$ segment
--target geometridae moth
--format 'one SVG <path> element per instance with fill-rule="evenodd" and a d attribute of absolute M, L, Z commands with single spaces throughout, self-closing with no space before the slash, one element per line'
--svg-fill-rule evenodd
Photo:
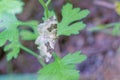
<path fill-rule="evenodd" d="M 40 52 L 40 57 L 45 59 L 46 62 L 48 62 L 52 56 L 52 51 L 53 53 L 55 43 L 57 38 L 56 33 L 57 35 L 57 21 L 55 16 L 53 16 L 51 17 L 43 23 L 42 22 L 39 26 L 38 24 L 38 29 L 39 35 L 35 42 L 36 45 L 37 43 L 38 47 L 38 48 Z"/>

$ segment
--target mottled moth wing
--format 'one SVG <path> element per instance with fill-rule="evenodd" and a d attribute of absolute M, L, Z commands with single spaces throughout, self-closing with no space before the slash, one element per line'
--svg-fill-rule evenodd
<path fill-rule="evenodd" d="M 40 57 L 45 59 L 45 60 L 47 63 L 52 56 L 52 53 L 54 49 L 54 46 L 56 41 L 57 35 L 56 37 L 57 31 L 57 21 L 55 16 L 53 16 L 51 17 L 43 23 L 41 23 L 38 27 L 39 36 L 38 37 L 35 42 L 36 45 L 37 43 L 38 47 L 38 48 L 40 52 Z"/>

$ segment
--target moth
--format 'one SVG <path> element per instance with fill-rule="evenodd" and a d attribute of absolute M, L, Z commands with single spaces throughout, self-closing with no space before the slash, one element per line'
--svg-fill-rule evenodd
<path fill-rule="evenodd" d="M 56 36 L 57 32 L 57 20 L 55 16 L 50 17 L 48 20 L 47 20 L 39 25 L 38 28 L 39 35 L 35 42 L 36 45 L 37 43 L 38 47 L 38 48 L 40 52 L 40 57 L 45 59 L 46 62 L 48 62 L 52 56 L 52 51 L 53 53 L 55 43 L 57 38 L 57 34 Z"/>

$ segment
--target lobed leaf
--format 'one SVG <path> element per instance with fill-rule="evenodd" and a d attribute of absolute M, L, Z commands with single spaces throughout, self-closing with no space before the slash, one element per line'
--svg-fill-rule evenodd
<path fill-rule="evenodd" d="M 17 28 L 18 26 L 18 21 L 15 16 L 16 15 L 10 14 L 5 13 L 5 14 L 0 15 L 0 20 L 3 22 L 0 22 L 0 29 L 3 28 L 5 29 L 1 31 L 0 34 L 0 47 L 4 45 L 6 42 L 6 41 L 10 41 L 9 42 L 4 48 L 5 51 L 8 51 L 7 60 L 11 60 L 12 58 L 16 58 L 20 50 L 19 43 L 19 32 Z"/>
<path fill-rule="evenodd" d="M 21 13 L 23 8 L 22 8 L 24 4 L 22 1 L 18 0 L 0 0 L 0 14 L 8 13 L 12 14 Z"/>
<path fill-rule="evenodd" d="M 68 3 L 68 4 L 65 5 L 62 10 L 62 21 L 59 23 L 58 24 L 57 32 L 58 30 L 57 34 L 58 36 L 63 35 L 70 36 L 68 35 L 74 34 L 78 34 L 80 30 L 84 29 L 85 27 L 85 25 L 82 21 L 78 22 L 78 20 L 80 20 L 86 17 L 89 13 L 89 11 L 87 10 L 80 10 L 80 8 L 73 8 L 73 6 L 72 5 Z"/>
<path fill-rule="evenodd" d="M 67 55 L 63 58 L 62 59 L 61 61 L 65 64 L 71 65 L 74 64 L 72 65 L 83 62 L 87 57 L 84 55 L 80 55 L 80 52 L 76 52 L 72 54 L 73 53 L 71 53 Z"/>
<path fill-rule="evenodd" d="M 8 51 L 7 58 L 8 61 L 12 59 L 13 58 L 17 58 L 18 54 L 20 51 L 20 46 L 19 42 L 13 41 L 11 41 L 13 42 L 5 46 L 4 51 Z"/>
<path fill-rule="evenodd" d="M 83 55 L 80 55 L 80 52 L 76 52 L 72 54 L 69 54 L 63 58 L 61 59 L 60 59 L 57 57 L 55 57 L 55 61 L 53 63 L 49 64 L 42 69 L 38 72 L 40 76 L 39 76 L 38 80 L 49 80 L 47 79 L 52 80 L 78 80 L 79 78 L 79 71 L 76 70 L 75 67 L 72 66 L 74 66 L 78 63 L 79 63 L 86 59 L 87 58 Z"/>

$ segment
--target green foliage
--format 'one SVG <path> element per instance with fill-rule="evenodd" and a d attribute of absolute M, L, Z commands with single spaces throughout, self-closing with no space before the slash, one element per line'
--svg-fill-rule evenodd
<path fill-rule="evenodd" d="M 57 33 L 58 37 L 60 35 L 67 35 L 68 36 L 72 34 L 78 34 L 80 30 L 84 29 L 85 27 L 85 25 L 82 21 L 78 22 L 78 20 L 80 20 L 84 18 L 88 15 L 89 11 L 87 10 L 80 10 L 80 8 L 73 8 L 73 6 L 72 5 L 68 3 L 69 4 L 64 5 L 62 11 L 62 20 L 59 24 L 58 22 L 58 26 L 57 30 L 58 32 Z"/>
<path fill-rule="evenodd" d="M 17 20 L 17 19 L 15 15 L 16 13 L 20 13 L 22 10 L 23 2 L 22 2 L 19 0 L 1 0 L 0 3 L 0 47 L 4 45 L 5 45 L 4 50 L 4 51 L 8 52 L 7 59 L 7 60 L 11 60 L 13 58 L 17 58 L 18 54 L 20 50 L 21 45 L 19 40 L 20 40 L 19 36 L 20 34 L 21 32 L 21 34 L 23 38 L 23 39 L 27 39 L 27 40 L 32 38 L 33 40 L 33 36 L 35 40 L 37 33 L 36 25 L 37 27 L 38 23 L 39 22 L 35 21 L 24 22 Z M 31 27 L 35 33 L 33 33 L 29 31 L 26 30 L 26 33 L 25 30 L 20 32 L 20 30 L 19 31 L 18 26 L 21 26 L 19 25 L 23 25 Z M 31 38 L 29 37 L 32 36 Z M 8 42 L 7 44 L 5 43 Z"/>
<path fill-rule="evenodd" d="M 22 7 L 24 4 L 22 1 L 18 0 L 0 0 L 0 14 L 3 13 L 8 13 L 12 14 L 21 13 L 22 11 Z"/>
<path fill-rule="evenodd" d="M 9 42 L 4 48 L 4 49 L 7 53 L 8 51 L 7 60 L 12 60 L 10 59 L 15 58 L 17 57 L 20 50 L 19 35 L 19 30 L 17 29 L 19 24 L 19 22 L 16 17 L 15 15 L 16 13 L 20 13 L 22 10 L 23 2 L 22 2 L 18 0 L 1 0 L 0 3 L 0 28 L 2 31 L 0 33 L 0 47 L 4 45 L 8 40 Z"/>
<path fill-rule="evenodd" d="M 44 0 L 39 0 L 39 1 L 43 7 L 44 9 L 44 15 L 42 19 L 44 21 L 51 17 L 55 15 L 54 11 L 51 10 L 51 11 L 48 9 L 49 5 L 51 1 L 52 0 L 47 0 L 45 3 Z"/>
<path fill-rule="evenodd" d="M 0 24 L 0 28 L 2 31 L 0 33 L 0 47 L 4 45 L 5 45 L 4 50 L 4 51 L 8 52 L 7 59 L 7 60 L 11 60 L 13 58 L 17 58 L 18 54 L 20 50 L 20 43 L 19 38 L 20 40 L 19 35 L 23 36 L 22 37 L 22 39 L 27 40 L 32 40 L 36 39 L 37 35 L 37 30 L 35 26 L 39 25 L 38 24 L 38 22 L 36 21 L 22 22 L 18 20 L 17 19 L 15 15 L 14 14 L 10 14 L 4 13 L 5 14 L 1 14 L 0 17 L 0 22 L 1 20 Z M 18 26 L 21 26 L 19 25 L 23 25 L 28 26 L 26 25 L 31 26 L 33 27 L 31 27 L 36 33 L 31 32 L 27 30 L 22 30 L 20 33 L 20 29 L 19 31 Z M 8 41 L 9 42 L 6 46 L 5 43 Z"/>
<path fill-rule="evenodd" d="M 49 64 L 43 68 L 38 72 L 40 75 L 38 80 L 49 80 L 47 79 L 52 80 L 78 80 L 79 78 L 79 70 L 78 72 L 75 68 L 75 64 L 80 63 L 86 59 L 86 56 L 84 55 L 80 55 L 80 52 L 74 52 L 76 53 L 66 55 L 66 56 L 61 59 L 59 57 L 55 56 L 54 56 L 55 61 L 53 63 Z M 55 55 L 55 53 L 53 54 Z"/>
<path fill-rule="evenodd" d="M 54 11 L 48 11 L 48 15 L 49 14 L 47 18 L 45 11 L 44 13 L 44 17 L 41 19 L 44 21 L 51 17 L 55 15 Z"/>
<path fill-rule="evenodd" d="M 116 23 L 112 23 L 106 26 L 110 27 L 109 26 L 113 27 L 112 31 L 112 35 L 116 36 L 120 36 L 120 22 Z"/>
<path fill-rule="evenodd" d="M 0 33 L 0 41 L 3 41 L 1 42 L 0 42 L 0 46 L 4 46 L 3 45 L 7 40 L 11 41 L 14 40 L 14 39 L 16 35 L 17 33 L 18 35 L 18 31 L 15 30 L 17 30 L 18 22 L 18 21 L 14 15 L 10 14 L 4 14 L 0 16 L 0 22 L 1 20 L 0 24 L 0 28 L 6 29 L 4 30 Z M 12 19 L 12 20 L 11 21 L 11 19 Z M 15 33 L 14 34 L 14 32 L 15 32 Z"/>
<path fill-rule="evenodd" d="M 46 2 L 43 0 L 39 0 L 39 1 L 43 7 L 44 9 L 44 16 L 43 20 L 45 20 L 49 18 L 49 16 L 50 18 L 53 13 L 54 15 L 54 12 L 50 11 L 49 11 L 48 7 L 51 1 L 52 0 L 46 0 Z"/>
<path fill-rule="evenodd" d="M 93 32 L 94 31 L 99 31 L 110 34 L 114 36 L 120 36 L 120 22 L 114 22 L 116 23 L 112 23 L 104 25 L 99 25 L 95 27 L 91 28 L 88 29 L 88 30 Z"/>
<path fill-rule="evenodd" d="M 38 24 L 38 22 L 34 20 L 30 20 L 32 21 L 22 22 L 20 22 L 20 26 L 21 25 L 27 26 L 33 30 L 34 31 L 31 31 L 27 29 L 23 29 L 20 31 L 20 35 L 22 39 L 23 40 L 35 40 L 37 38 L 38 34 L 37 28 Z"/>
<path fill-rule="evenodd" d="M 13 58 L 17 58 L 20 49 L 22 49 L 28 52 L 37 58 L 39 61 L 40 62 L 44 64 L 37 54 L 29 49 L 23 46 L 20 41 L 20 35 L 23 41 L 24 40 L 32 40 L 36 39 L 38 35 L 37 28 L 38 22 L 33 20 L 34 21 L 31 21 L 23 22 L 17 19 L 15 15 L 21 12 L 23 8 L 23 2 L 20 0 L 0 0 L 0 47 L 3 46 L 4 46 L 4 51 L 8 52 L 7 59 L 7 60 L 11 60 Z M 80 63 L 86 59 L 86 57 L 85 55 L 81 55 L 80 52 L 74 52 L 76 53 L 66 55 L 66 56 L 61 59 L 57 56 L 56 57 L 55 52 L 53 55 L 55 60 L 53 63 L 49 64 L 42 68 L 39 72 L 39 80 L 77 80 L 79 79 L 79 71 L 77 71 L 75 65 L 78 63 Z M 80 30 L 82 30 L 85 26 L 85 24 L 81 21 L 77 21 L 84 18 L 88 15 L 89 11 L 87 10 L 81 10 L 78 8 L 72 8 L 74 7 L 70 4 L 67 4 L 63 7 L 62 12 L 62 20 L 57 26 L 57 36 L 63 35 L 67 35 L 68 36 L 72 34 L 78 34 Z M 45 11 L 44 12 L 44 16 L 43 20 L 47 20 L 47 19 L 56 14 L 52 11 L 49 11 L 48 8 L 49 3 L 50 5 L 51 0 L 47 0 L 45 3 L 44 0 L 39 0 L 39 1 L 42 5 Z M 31 31 L 27 30 L 29 29 L 19 28 L 22 26 L 26 26 L 33 30 Z"/>
<path fill-rule="evenodd" d="M 27 30 L 22 30 L 20 34 L 21 35 L 23 40 L 35 40 L 36 39 L 38 35 L 36 35 L 32 32 Z"/>
<path fill-rule="evenodd" d="M 11 14 L 5 14 L 4 12 L 4 14 L 0 16 L 0 21 L 2 21 L 0 24 L 0 28 L 1 28 L 5 29 L 0 33 L 0 47 L 4 45 L 7 40 L 10 42 L 8 46 L 7 44 L 4 49 L 5 51 L 9 51 L 9 53 L 7 57 L 7 60 L 11 60 L 13 56 L 15 58 L 16 58 L 18 53 L 19 53 L 20 49 L 19 44 L 19 32 L 17 28 L 18 24 L 18 20 L 16 19 L 15 15 Z"/>

